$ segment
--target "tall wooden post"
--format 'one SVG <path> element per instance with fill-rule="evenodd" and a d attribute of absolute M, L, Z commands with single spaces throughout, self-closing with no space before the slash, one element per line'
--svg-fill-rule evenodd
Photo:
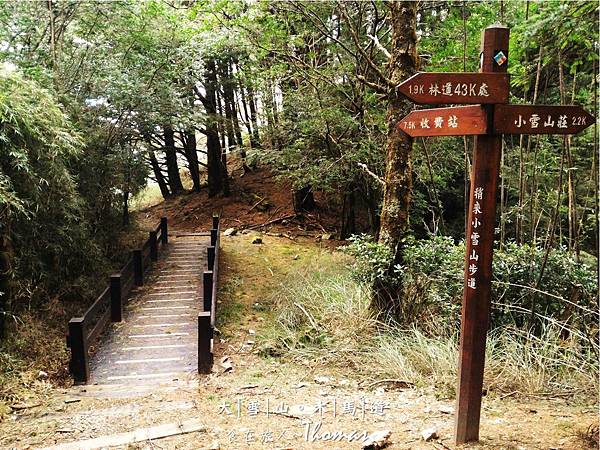
<path fill-rule="evenodd" d="M 68 345 L 71 350 L 71 359 L 69 365 L 70 371 L 76 383 L 87 383 L 89 376 L 89 361 L 86 335 L 84 327 L 84 319 L 81 317 L 70 319 L 68 326 L 69 333 L 68 338 Z"/>
<path fill-rule="evenodd" d="M 110 276 L 110 300 L 111 322 L 121 322 L 123 309 L 122 302 L 122 291 L 121 274 L 115 274 Z"/>
<path fill-rule="evenodd" d="M 161 217 L 160 221 L 161 237 L 161 241 L 163 245 L 167 245 L 168 243 L 168 221 L 166 217 Z"/>
<path fill-rule="evenodd" d="M 149 233 L 150 247 L 150 253 L 151 261 L 157 261 L 158 257 L 158 248 L 157 235 L 156 231 L 150 231 Z"/>
<path fill-rule="evenodd" d="M 134 274 L 135 282 L 136 286 L 142 286 L 144 281 L 144 276 L 143 259 L 141 250 L 134 250 L 132 253 L 134 270 Z"/>
<path fill-rule="evenodd" d="M 215 254 L 215 248 L 214 246 L 211 246 L 207 247 L 207 264 L 209 272 L 214 270 Z"/>
<path fill-rule="evenodd" d="M 457 403 L 455 422 L 455 439 L 457 444 L 479 440 L 479 430 L 487 330 L 489 323 L 493 248 L 496 206 L 496 195 L 500 170 L 501 136 L 493 134 L 493 105 L 485 105 L 488 116 L 488 134 L 475 137 L 466 241 L 465 275 L 461 325 Z M 508 63 L 509 29 L 498 25 L 494 25 L 483 30 L 481 72 L 506 72 Z"/>
<path fill-rule="evenodd" d="M 198 373 L 205 374 L 210 374 L 213 364 L 212 342 L 214 329 L 211 324 L 211 315 L 210 311 L 206 311 L 198 313 Z"/>
<path fill-rule="evenodd" d="M 212 307 L 212 300 L 213 278 L 213 271 L 203 271 L 203 311 L 207 311 L 210 312 Z"/>

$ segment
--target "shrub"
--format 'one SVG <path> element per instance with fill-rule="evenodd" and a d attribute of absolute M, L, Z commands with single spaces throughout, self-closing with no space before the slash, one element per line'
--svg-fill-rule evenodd
<path fill-rule="evenodd" d="M 598 317 L 594 301 L 597 286 L 593 271 L 589 266 L 577 262 L 564 248 L 550 249 L 543 274 L 538 286 L 545 250 L 539 247 L 509 243 L 500 250 L 495 251 L 493 267 L 492 311 L 491 322 L 494 328 L 502 324 L 520 326 L 552 321 L 557 325 L 585 336 L 591 330 L 597 330 Z M 393 274 L 402 290 L 406 323 L 418 323 L 421 329 L 438 329 L 446 324 L 458 324 L 463 287 L 464 243 L 455 244 L 449 237 L 435 236 L 424 240 L 407 239 L 404 251 L 405 266 L 395 268 Z M 388 277 L 386 270 L 391 260 L 391 254 L 387 248 L 366 236 L 355 236 L 345 250 L 356 258 L 351 270 L 356 280 L 370 285 L 379 277 Z"/>

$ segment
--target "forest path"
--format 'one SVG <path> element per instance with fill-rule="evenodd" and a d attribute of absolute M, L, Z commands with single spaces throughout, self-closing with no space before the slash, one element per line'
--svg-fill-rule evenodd
<path fill-rule="evenodd" d="M 206 264 L 207 247 L 210 241 L 209 233 L 170 232 L 167 252 L 153 267 L 143 286 L 135 291 L 126 304 L 123 321 L 113 325 L 91 359 L 91 384 L 124 384 L 128 386 L 160 383 L 194 377 L 197 372 L 197 316 L 202 308 L 202 274 Z"/>
<path fill-rule="evenodd" d="M 248 450 L 283 449 L 306 450 L 361 449 L 362 441 L 326 441 L 326 433 L 391 431 L 391 445 L 385 448 L 396 450 L 459 450 L 452 442 L 454 400 L 435 384 L 410 388 L 379 382 L 360 373 L 356 367 L 338 367 L 319 361 L 319 355 L 298 358 L 270 356 L 264 352 L 269 341 L 269 331 L 279 316 L 277 297 L 289 284 L 292 277 L 305 277 L 316 270 L 344 263 L 338 254 L 325 246 L 329 243 L 299 238 L 295 240 L 258 233 L 223 236 L 221 246 L 215 364 L 211 375 L 199 376 L 182 366 L 177 375 L 160 378 L 130 379 L 60 389 L 38 381 L 41 396 L 27 400 L 29 407 L 15 411 L 8 420 L 0 423 L 0 448 L 40 448 L 57 445 L 86 447 L 85 440 L 138 431 L 150 427 L 179 425 L 194 419 L 204 427 L 199 431 L 123 445 L 117 448 L 178 450 L 219 449 Z M 545 449 L 581 450 L 589 447 L 577 436 L 597 421 L 597 406 L 577 403 L 568 398 L 544 398 L 492 395 L 484 396 L 480 443 L 461 447 L 460 450 Z M 152 273 L 156 279 L 173 263 L 172 253 L 165 253 Z M 130 302 L 130 306 L 142 301 L 155 284 L 151 276 L 147 283 Z M 439 437 L 425 442 L 422 431 L 434 428 Z M 135 308 L 126 312 L 124 329 L 128 327 L 136 312 Z M 378 401 L 389 405 L 383 411 L 371 409 Z M 170 251 L 174 250 L 179 239 L 170 237 Z M 234 367 L 228 369 L 221 364 L 226 356 Z M 262 238 L 263 244 L 252 244 L 256 234 Z M 164 351 L 165 358 L 175 353 Z M 325 408 L 322 415 L 316 406 Z M 155 363 L 156 371 L 164 367 Z"/>

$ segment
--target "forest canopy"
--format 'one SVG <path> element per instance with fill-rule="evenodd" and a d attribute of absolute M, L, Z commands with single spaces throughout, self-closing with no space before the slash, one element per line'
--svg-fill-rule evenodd
<path fill-rule="evenodd" d="M 353 252 L 364 272 L 358 277 L 371 283 L 378 308 L 394 312 L 398 321 L 413 322 L 403 303 L 414 286 L 414 259 L 433 238 L 447 237 L 459 249 L 464 235 L 473 141 L 470 137 L 410 140 L 393 125 L 415 106 L 397 93 L 396 85 L 417 71 L 478 71 L 481 29 L 499 21 L 511 29 L 509 66 L 511 103 L 576 104 L 597 115 L 598 11 L 597 2 L 447 1 L 394 2 L 138 1 L 88 2 L 55 0 L 30 2 L 4 1 L 0 6 L 0 239 L 3 317 L 17 312 L 19 302 L 42 303 L 52 296 L 81 301 L 95 291 L 91 274 L 108 271 L 121 255 L 120 234 L 131 231 L 130 201 L 150 183 L 168 200 L 187 191 L 207 191 L 211 198 L 231 195 L 228 160 L 241 161 L 244 171 L 264 163 L 296 189 L 324 193 L 337 215 L 336 234 L 341 240 L 354 236 Z M 525 279 L 504 281 L 522 286 L 511 293 L 515 305 L 532 313 L 539 294 L 547 300 L 544 312 L 560 316 L 566 310 L 551 302 L 544 292 L 565 265 L 568 273 L 584 272 L 562 282 L 560 296 L 576 298 L 583 308 L 593 307 L 593 269 L 598 257 L 598 155 L 596 125 L 578 136 L 504 136 L 496 243 L 507 260 L 521 254 Z"/>

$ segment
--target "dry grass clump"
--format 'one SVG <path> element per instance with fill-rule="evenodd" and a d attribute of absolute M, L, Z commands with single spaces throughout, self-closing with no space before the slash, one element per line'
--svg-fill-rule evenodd
<path fill-rule="evenodd" d="M 309 360 L 319 364 L 344 368 L 352 367 L 355 373 L 375 377 L 401 379 L 419 386 L 435 386 L 439 395 L 446 397 L 454 397 L 458 362 L 458 329 L 438 329 L 435 334 L 421 330 L 432 330 L 431 326 L 415 326 L 407 330 L 377 321 L 369 308 L 369 292 L 365 287 L 353 280 L 349 273 L 336 266 L 328 272 L 325 266 L 314 275 L 293 273 L 287 276 L 275 298 L 276 322 L 261 336 L 263 354 L 299 361 Z M 598 362 L 590 349 L 580 343 L 577 337 L 562 339 L 558 328 L 548 325 L 538 336 L 512 327 L 498 328 L 489 334 L 487 344 L 485 384 L 488 392 L 519 394 L 554 395 L 580 395 L 584 398 L 598 392 Z"/>
<path fill-rule="evenodd" d="M 23 311 L 9 323 L 6 338 L 0 342 L 0 421 L 11 411 L 10 406 L 15 404 L 37 402 L 46 395 L 52 384 L 66 385 L 71 383 L 67 368 L 69 356 L 65 343 L 65 334 L 68 314 L 60 305 L 57 299 L 49 301 L 42 310 L 35 313 L 28 310 Z"/>
<path fill-rule="evenodd" d="M 367 291 L 347 277 L 336 277 L 330 280 L 322 272 L 313 277 L 295 274 L 290 282 L 282 283 L 282 288 L 276 300 L 277 324 L 263 335 L 263 352 L 275 355 L 283 355 L 295 359 L 314 359 L 323 364 L 345 365 L 350 364 L 359 366 L 364 355 L 369 350 L 362 341 L 373 333 L 377 324 L 365 301 Z"/>

